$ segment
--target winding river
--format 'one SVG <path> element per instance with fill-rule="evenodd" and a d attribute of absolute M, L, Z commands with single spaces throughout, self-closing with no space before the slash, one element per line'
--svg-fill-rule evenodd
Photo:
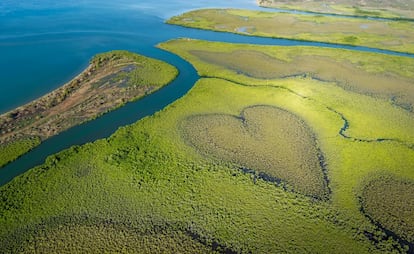
<path fill-rule="evenodd" d="M 153 114 L 183 96 L 194 84 L 198 78 L 196 71 L 190 64 L 177 56 L 159 49 L 154 45 L 167 40 L 182 37 L 226 42 L 292 46 L 303 45 L 340 48 L 414 57 L 414 55 L 363 47 L 356 47 L 330 44 L 277 39 L 255 37 L 185 28 L 165 24 L 164 20 L 173 15 L 196 8 L 225 7 L 260 9 L 252 0 L 214 1 L 201 0 L 190 4 L 185 0 L 138 1 L 126 0 L 113 2 L 109 1 L 71 1 L 67 0 L 59 2 L 44 0 L 41 7 L 32 0 L 23 0 L 17 4 L 10 0 L 6 0 L 0 4 L 0 80 L 0 114 L 34 99 L 56 88 L 73 77 L 88 65 L 88 61 L 94 54 L 115 49 L 125 49 L 165 61 L 177 67 L 180 73 L 172 83 L 160 90 L 136 102 L 128 104 L 97 119 L 73 128 L 49 139 L 14 162 L 0 169 L 0 186 L 8 182 L 16 176 L 41 163 L 50 155 L 74 145 L 79 145 L 109 136 L 121 126 L 133 123 L 142 118 Z"/>

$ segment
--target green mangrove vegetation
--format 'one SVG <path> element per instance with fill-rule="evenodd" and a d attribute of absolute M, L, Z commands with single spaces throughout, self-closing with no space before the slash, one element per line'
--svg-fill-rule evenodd
<path fill-rule="evenodd" d="M 117 223 L 110 220 L 100 220 L 95 218 L 75 217 L 69 218 L 52 218 L 51 220 L 34 227 L 35 231 L 29 232 L 28 228 L 24 229 L 28 235 L 32 235 L 29 240 L 13 247 L 20 253 L 83 253 L 86 251 L 89 253 L 115 252 L 130 253 L 210 253 L 214 252 L 185 232 L 177 231 L 172 231 L 165 227 L 160 226 L 151 230 L 143 231 L 139 228 L 134 228 L 129 226 L 124 223 Z M 11 239 L 14 237 L 21 237 L 22 233 L 21 231 L 7 237 Z"/>
<path fill-rule="evenodd" d="M 243 109 L 252 105 L 268 105 L 286 108 L 283 103 L 297 103 L 297 110 L 313 109 L 318 106 L 300 98 L 288 91 L 269 88 L 241 86 L 235 83 L 218 79 L 201 79 L 187 95 L 169 106 L 163 111 L 129 126 L 121 128 L 111 137 L 78 147 L 74 147 L 48 158 L 45 164 L 35 168 L 11 181 L 0 189 L 0 236 L 2 249 L 6 251 L 25 247 L 28 243 L 41 241 L 35 235 L 50 235 L 71 234 L 70 229 L 82 225 L 79 220 L 88 222 L 88 231 L 101 231 L 102 220 L 139 232 L 151 232 L 160 227 L 156 232 L 174 242 L 177 234 L 184 234 L 192 237 L 193 241 L 188 240 L 189 248 L 200 242 L 210 250 L 246 253 L 299 252 L 317 252 L 374 253 L 386 250 L 398 250 L 399 246 L 394 240 L 381 240 L 384 234 L 363 216 L 349 216 L 343 208 L 328 201 L 320 201 L 299 193 L 287 191 L 281 186 L 240 170 L 238 165 L 200 154 L 183 139 L 180 127 L 185 120 L 194 115 L 217 113 L 238 116 Z M 381 244 L 375 245 L 365 237 L 364 231 L 372 234 Z M 326 120 L 342 124 L 335 116 L 325 111 Z M 51 218 L 62 218 L 56 223 L 61 226 L 48 228 Z M 97 241 L 113 242 L 110 234 Z M 53 248 L 57 243 L 52 239 L 46 242 Z M 314 124 L 307 124 L 317 133 Z M 92 245 L 81 251 L 91 251 Z M 294 113 L 303 118 L 304 114 Z M 91 233 L 99 236 L 99 232 Z"/>
<path fill-rule="evenodd" d="M 229 51 L 221 50 L 216 52 L 201 50 L 194 50 L 189 52 L 204 62 L 218 65 L 245 75 L 250 77 L 262 79 L 270 79 L 294 77 L 310 77 L 317 80 L 326 81 L 335 80 L 339 85 L 345 89 L 354 91 L 364 94 L 368 94 L 390 100 L 395 104 L 404 108 L 409 111 L 413 111 L 414 99 L 414 90 L 413 83 L 414 72 L 408 68 L 404 68 L 405 64 L 410 65 L 414 62 L 408 58 L 390 58 L 396 63 L 388 64 L 374 54 L 360 53 L 355 54 L 348 51 L 322 50 L 311 47 L 305 47 L 289 49 L 285 48 L 278 52 L 263 48 L 259 51 L 253 49 L 247 46 L 245 50 L 240 47 L 233 47 L 234 51 Z M 257 69 L 255 66 L 261 66 Z"/>
<path fill-rule="evenodd" d="M 412 67 L 414 61 L 410 58 L 389 56 L 369 53 L 360 53 L 337 49 L 321 49 L 310 47 L 290 47 L 243 45 L 184 39 L 168 41 L 160 46 L 184 57 L 196 67 L 200 76 L 207 78 L 209 83 L 230 82 L 240 89 L 251 89 L 249 101 L 241 96 L 236 89 L 229 91 L 231 100 L 220 97 L 210 97 L 216 101 L 215 108 L 227 108 L 226 104 L 217 104 L 218 100 L 241 105 L 237 112 L 242 112 L 244 107 L 256 105 L 272 105 L 297 115 L 310 127 L 324 156 L 327 170 L 327 177 L 331 191 L 330 202 L 342 212 L 355 219 L 371 221 L 370 216 L 364 213 L 358 198 L 362 194 L 359 187 L 367 177 L 387 168 L 389 172 L 397 175 L 403 179 L 414 179 L 413 169 L 414 165 L 414 137 L 412 131 L 414 124 L 412 109 L 412 92 L 408 92 L 413 86 L 409 79 L 414 74 L 401 67 L 403 62 Z M 393 77 L 407 81 L 393 87 L 387 86 L 387 82 L 371 83 L 382 78 L 386 80 Z M 230 137 L 235 135 L 237 128 L 232 126 L 228 131 L 233 134 L 228 138 L 221 141 L 239 147 L 240 139 Z M 394 233 L 400 238 L 406 239 L 400 232 L 374 218 L 384 228 Z M 397 89 L 408 89 L 400 103 L 396 103 Z M 206 149 L 213 145 L 220 150 L 220 145 L 204 143 L 203 147 L 196 150 L 206 155 Z M 214 112 L 208 111 L 207 114 L 229 114 L 222 109 Z M 201 127 L 200 132 L 207 132 L 211 128 Z M 313 56 L 316 60 L 312 64 L 308 63 Z M 350 69 L 355 75 L 346 74 Z M 409 210 L 413 209 L 412 205 L 407 204 Z M 373 78 L 365 80 L 364 75 Z M 206 126 L 216 126 L 209 122 Z M 218 158 L 214 152 L 208 153 Z M 401 241 L 402 246 L 408 242 Z M 249 102 L 255 98 L 257 102 Z M 203 123 L 200 118 L 197 123 Z M 238 160 L 234 155 L 232 160 Z"/>
<path fill-rule="evenodd" d="M 67 84 L 36 100 L 4 114 L 0 115 L 0 166 L 4 165 L 30 150 L 44 140 L 74 126 L 95 118 L 100 115 L 119 107 L 130 101 L 136 100 L 166 85 L 174 79 L 178 73 L 176 68 L 164 62 L 125 51 L 113 51 L 99 54 L 92 58 L 89 67 Z"/>
<path fill-rule="evenodd" d="M 272 8 L 277 8 L 291 10 L 295 10 L 319 13 L 323 13 L 343 15 L 369 17 L 375 17 L 393 19 L 414 19 L 414 3 L 409 0 L 398 0 L 394 1 L 376 0 L 367 0 L 363 1 L 353 0 L 337 0 L 326 2 L 327 1 L 313 0 L 304 1 L 296 0 L 257 0 L 257 2 L 260 6 Z"/>
<path fill-rule="evenodd" d="M 328 194 L 327 187 L 318 156 L 317 146 L 311 132 L 303 122 L 291 113 L 277 108 L 266 106 L 253 106 L 243 110 L 240 116 L 212 114 L 193 116 L 186 120 L 182 126 L 184 138 L 201 152 L 207 155 L 213 155 L 221 161 L 229 161 L 240 165 L 246 169 L 253 169 L 265 174 L 268 179 L 276 178 L 286 181 L 295 190 L 307 195 L 326 200 Z"/>
<path fill-rule="evenodd" d="M 304 46 L 263 46 L 205 41 L 183 38 L 163 42 L 157 46 L 181 57 L 195 66 L 200 78 L 188 93 L 162 110 L 131 125 L 120 128 L 110 137 L 80 146 L 75 146 L 48 157 L 45 163 L 22 174 L 0 188 L 0 253 L 66 252 L 73 253 L 100 253 L 104 252 L 147 253 L 412 253 L 414 249 L 414 79 L 413 58 L 355 51 Z M 122 51 L 96 55 L 88 70 L 64 87 L 26 106 L 1 116 L 2 136 L 23 138 L 21 143 L 2 143 L 2 160 L 7 161 L 10 154 L 27 149 L 53 134 L 61 126 L 69 126 L 65 121 L 76 122 L 73 116 L 96 117 L 89 110 L 101 103 L 100 113 L 150 92 L 171 81 L 178 71 L 170 65 Z M 327 29 L 332 26 L 353 31 L 360 20 L 339 24 L 339 19 L 331 17 L 320 18 L 235 10 L 200 10 L 174 18 L 169 22 L 216 30 L 247 32 L 267 28 L 269 33 L 274 21 L 292 25 L 289 36 L 296 36 L 295 23 L 308 24 L 309 32 L 323 40 L 335 38 L 334 34 L 319 35 L 312 27 L 318 25 Z M 404 22 L 386 24 L 390 27 L 404 27 L 380 39 L 381 33 L 347 33 L 349 43 L 367 42 L 369 38 L 375 38 L 377 46 L 400 33 L 411 39 Z M 34 132 L 35 123 L 57 123 L 46 132 Z M 75 100 L 89 91 L 101 99 L 80 100 Z M 379 31 L 386 26 L 378 20 L 368 26 Z M 404 44 L 401 51 L 411 51 L 410 45 Z M 254 23 L 254 29 L 244 25 Z"/>
<path fill-rule="evenodd" d="M 414 62 L 412 58 L 392 56 L 385 56 L 376 54 L 337 49 L 322 49 L 315 47 L 303 47 L 261 46 L 200 41 L 196 40 L 181 39 L 171 41 L 161 46 L 178 54 L 194 64 L 198 71 L 200 76 L 221 78 L 252 86 L 274 86 L 294 90 L 298 96 L 313 98 L 345 115 L 350 122 L 348 127 L 344 130 L 347 135 L 357 137 L 361 139 L 375 139 L 379 137 L 386 139 L 396 139 L 414 145 L 414 137 L 410 127 L 413 126 L 412 110 L 414 101 L 414 71 L 404 66 L 412 66 Z M 391 126 L 389 119 L 394 119 Z M 367 128 L 367 126 L 377 126 L 374 128 Z"/>
<path fill-rule="evenodd" d="M 26 138 L 18 139 L 13 142 L 6 143 L 0 144 L 0 167 L 1 167 L 12 161 L 16 159 L 21 155 L 29 151 L 33 148 L 41 143 L 41 142 L 40 138 L 36 137 L 30 137 Z"/>
<path fill-rule="evenodd" d="M 0 188 L 0 244 L 1 252 L 110 252 L 251 253 L 381 253 L 388 252 L 405 253 L 411 249 L 412 235 L 400 225 L 412 225 L 412 203 L 394 202 L 393 197 L 403 192 L 411 193 L 410 183 L 414 180 L 413 114 L 409 107 L 402 106 L 390 97 L 409 88 L 412 72 L 400 67 L 412 64 L 412 59 L 336 49 L 319 49 L 311 47 L 285 47 L 245 45 L 181 39 L 162 43 L 159 47 L 177 54 L 192 63 L 202 77 L 186 95 L 161 111 L 132 125 L 123 127 L 110 137 L 80 146 L 76 146 L 49 157 L 45 163 L 14 179 Z M 392 90 L 365 84 L 362 75 L 408 81 Z M 373 177 L 380 172 L 395 175 L 397 180 L 383 180 Z M 344 71 L 355 70 L 357 74 L 351 77 L 342 76 L 338 66 L 348 66 Z M 311 55 L 320 61 L 319 69 L 311 69 Z M 329 70 L 337 70 L 339 79 L 329 75 Z M 398 98 L 410 103 L 410 93 Z M 387 194 L 385 205 L 377 204 Z M 410 198 L 409 194 L 403 194 L 400 199 Z M 390 186 L 377 192 L 383 185 Z"/>
<path fill-rule="evenodd" d="M 189 12 L 173 17 L 166 22 L 173 24 L 189 27 L 249 35 L 290 39 L 333 43 L 360 46 L 372 47 L 403 52 L 414 52 L 414 36 L 412 32 L 412 22 L 403 21 L 379 20 L 374 20 L 314 15 L 305 15 L 285 13 L 256 11 L 233 9 L 202 9 Z"/>
<path fill-rule="evenodd" d="M 361 198 L 362 207 L 363 211 L 375 221 L 386 228 L 391 230 L 400 236 L 405 240 L 414 244 L 414 182 L 406 179 L 399 179 L 391 175 L 379 174 L 380 175 L 369 177 L 362 189 Z"/>

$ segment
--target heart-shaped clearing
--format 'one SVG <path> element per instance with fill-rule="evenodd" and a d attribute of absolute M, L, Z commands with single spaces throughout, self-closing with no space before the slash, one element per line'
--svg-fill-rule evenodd
<path fill-rule="evenodd" d="M 201 153 L 208 156 L 212 156 L 219 160 L 231 162 L 283 181 L 288 188 L 306 195 L 325 200 L 329 192 L 320 161 L 321 156 L 317 148 L 315 139 L 309 127 L 295 115 L 285 110 L 271 106 L 253 106 L 244 109 L 240 117 L 222 114 L 211 114 L 190 116 L 182 122 L 181 129 L 184 137 L 188 143 L 194 147 Z"/>

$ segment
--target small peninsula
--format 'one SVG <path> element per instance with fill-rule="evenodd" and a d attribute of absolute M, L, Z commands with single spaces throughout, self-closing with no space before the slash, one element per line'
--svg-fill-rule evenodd
<path fill-rule="evenodd" d="M 126 51 L 113 51 L 96 55 L 91 61 L 89 65 L 83 72 L 66 84 L 59 88 L 30 103 L 0 115 L 0 166 L 7 164 L 39 144 L 46 139 L 72 127 L 93 119 L 103 114 L 155 91 L 172 81 L 177 76 L 178 72 L 176 68 L 164 62 Z"/>

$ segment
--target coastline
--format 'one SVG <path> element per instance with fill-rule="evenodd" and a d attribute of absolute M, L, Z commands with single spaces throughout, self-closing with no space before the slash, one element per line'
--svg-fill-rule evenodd
<path fill-rule="evenodd" d="M 0 150 L 2 155 L 0 159 L 0 168 L 38 145 L 43 141 L 72 127 L 94 119 L 127 103 L 138 99 L 157 90 L 171 82 L 178 74 L 176 68 L 164 62 L 125 51 L 112 51 L 106 53 L 98 54 L 92 58 L 88 67 L 73 79 L 59 88 L 27 104 L 0 115 Z M 36 142 L 24 142 L 27 140 L 36 140 Z"/>

